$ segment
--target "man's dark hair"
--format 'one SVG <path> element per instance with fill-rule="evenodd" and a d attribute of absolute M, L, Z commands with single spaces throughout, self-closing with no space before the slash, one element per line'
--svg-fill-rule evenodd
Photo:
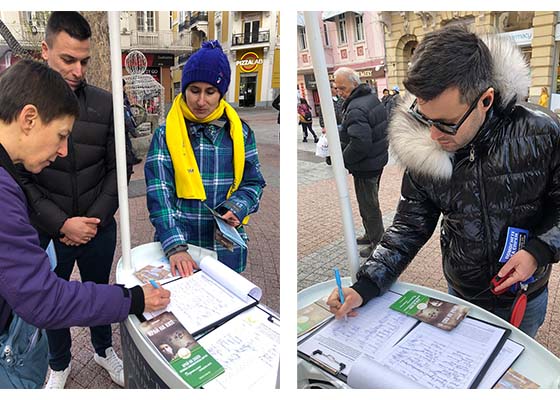
<path fill-rule="evenodd" d="M 0 120 L 8 124 L 16 120 L 22 110 L 26 105 L 31 104 L 35 106 L 43 123 L 48 123 L 57 118 L 67 116 L 79 117 L 79 106 L 77 98 L 70 87 L 59 73 L 50 68 L 46 64 L 28 60 L 21 60 L 0 74 Z"/>
<path fill-rule="evenodd" d="M 428 33 L 415 50 L 408 70 L 408 74 L 403 83 L 407 90 L 421 99 L 429 101 L 435 98 L 448 88 L 457 87 L 460 92 L 462 103 L 471 103 L 486 89 L 493 86 L 492 57 L 488 48 L 479 36 L 468 31 L 467 27 L 461 24 L 454 24 L 437 31 Z"/>
<path fill-rule="evenodd" d="M 386 88 L 382 90 L 383 94 L 389 94 L 389 90 Z"/>
<path fill-rule="evenodd" d="M 77 12 L 52 12 L 47 23 L 46 29 L 45 40 L 49 46 L 52 46 L 53 38 L 59 33 L 63 31 L 67 33 L 71 37 L 80 41 L 81 41 L 91 38 L 91 29 L 89 24 L 83 16 Z"/>

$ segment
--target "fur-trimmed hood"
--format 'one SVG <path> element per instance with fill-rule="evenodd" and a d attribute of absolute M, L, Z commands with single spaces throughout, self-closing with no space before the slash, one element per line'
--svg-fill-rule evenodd
<path fill-rule="evenodd" d="M 438 143 L 430 138 L 429 128 L 419 122 L 407 112 L 414 99 L 409 93 L 401 99 L 391 118 L 388 130 L 391 157 L 404 167 L 417 174 L 443 180 L 449 179 L 452 174 L 454 153 L 443 150 Z M 496 107 L 504 108 L 513 101 L 524 98 L 530 85 L 530 70 L 520 50 L 510 38 L 494 35 L 488 35 L 482 38 L 488 47 L 493 58 L 493 70 L 496 92 L 500 95 L 495 98 L 500 102 Z"/>

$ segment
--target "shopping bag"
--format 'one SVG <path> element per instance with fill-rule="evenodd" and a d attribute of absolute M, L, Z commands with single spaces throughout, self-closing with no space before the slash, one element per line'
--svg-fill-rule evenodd
<path fill-rule="evenodd" d="M 322 134 L 316 144 L 316 149 L 315 154 L 316 156 L 325 158 L 325 157 L 329 156 L 328 142 L 327 138 L 325 134 Z"/>

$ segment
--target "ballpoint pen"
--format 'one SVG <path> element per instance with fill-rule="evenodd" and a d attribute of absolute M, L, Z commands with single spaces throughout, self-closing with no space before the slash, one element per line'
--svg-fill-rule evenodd
<path fill-rule="evenodd" d="M 153 287 L 157 289 L 160 288 L 160 287 L 155 280 L 151 279 L 150 278 L 149 282 Z"/>
<path fill-rule="evenodd" d="M 339 296 L 341 304 L 344 304 L 345 298 L 344 300 L 344 295 L 343 293 L 341 280 L 340 275 L 338 268 L 334 268 L 335 279 L 337 284 Z M 344 315 L 345 321 L 347 321 L 347 316 L 346 314 Z"/>

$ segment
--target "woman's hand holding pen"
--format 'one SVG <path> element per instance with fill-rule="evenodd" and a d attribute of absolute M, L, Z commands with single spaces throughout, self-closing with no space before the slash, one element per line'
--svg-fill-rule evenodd
<path fill-rule="evenodd" d="M 362 297 L 358 293 L 358 292 L 351 288 L 346 287 L 342 288 L 344 297 L 344 304 L 341 304 L 338 291 L 338 288 L 333 289 L 327 300 L 327 304 L 330 308 L 330 312 L 334 314 L 336 319 L 342 319 L 346 315 L 353 317 L 357 315 L 357 313 L 354 309 L 362 305 L 363 301 Z"/>
<path fill-rule="evenodd" d="M 145 284 L 142 288 L 144 295 L 144 304 L 145 302 L 144 311 L 149 312 L 159 310 L 165 308 L 169 304 L 170 300 L 170 291 L 167 290 L 160 287 L 156 288 L 149 284 Z"/>
<path fill-rule="evenodd" d="M 193 271 L 198 268 L 197 264 L 187 251 L 181 251 L 171 255 L 169 258 L 170 263 L 170 267 L 172 275 L 175 276 L 178 274 L 182 277 L 184 277 L 192 275 Z"/>

